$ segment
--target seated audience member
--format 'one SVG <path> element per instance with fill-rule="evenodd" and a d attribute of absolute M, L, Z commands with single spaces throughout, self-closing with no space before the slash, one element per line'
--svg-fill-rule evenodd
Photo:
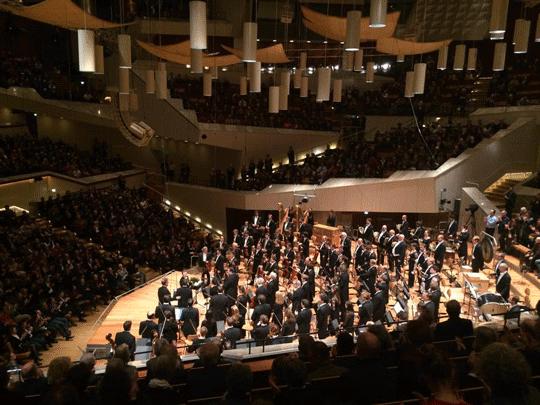
<path fill-rule="evenodd" d="M 521 352 L 531 368 L 532 375 L 540 375 L 540 320 L 527 319 L 520 322 L 520 333 L 519 340 L 516 345 L 516 348 Z"/>
<path fill-rule="evenodd" d="M 254 340 L 256 340 L 256 346 L 262 346 L 270 333 L 270 327 L 268 323 L 268 316 L 263 313 L 260 317 L 258 322 L 256 323 L 251 335 Z"/>
<path fill-rule="evenodd" d="M 227 374 L 226 381 L 226 392 L 224 398 L 224 403 L 232 405 L 247 405 L 251 403 L 251 390 L 253 386 L 253 374 L 249 366 L 241 363 L 237 363 L 232 365 Z"/>
<path fill-rule="evenodd" d="M 107 404 L 105 405 L 127 404 L 136 399 L 137 392 L 137 386 L 136 379 L 126 368 L 122 360 L 115 358 L 108 360 L 105 372 L 98 386 L 98 403 Z"/>
<path fill-rule="evenodd" d="M 305 362 L 311 361 L 310 359 L 314 343 L 315 343 L 313 336 L 309 335 L 300 335 L 298 339 L 298 355 L 299 359 Z"/>
<path fill-rule="evenodd" d="M 21 369 L 20 376 L 22 381 L 15 384 L 13 389 L 24 396 L 37 395 L 42 395 L 48 390 L 48 386 L 47 379 L 44 377 L 42 372 L 37 366 L 34 362 L 30 361 L 22 366 Z"/>
<path fill-rule="evenodd" d="M 540 394 L 537 389 L 528 384 L 530 376 L 530 369 L 525 358 L 518 351 L 503 343 L 493 343 L 484 349 L 480 355 L 479 364 L 479 372 L 480 376 L 490 389 L 491 404 L 516 404 L 531 405 L 540 403 Z"/>
<path fill-rule="evenodd" d="M 198 349 L 199 360 L 195 362 L 194 366 L 187 375 L 187 382 L 193 397 L 206 397 L 210 396 L 221 395 L 226 390 L 225 382 L 227 367 L 219 366 L 220 360 L 220 347 L 215 343 L 210 342 L 203 345 Z"/>
<path fill-rule="evenodd" d="M 291 355 L 283 355 L 273 360 L 272 367 L 269 378 L 269 382 L 275 393 L 273 401 L 274 404 L 309 404 L 316 403 L 317 399 L 310 388 L 307 381 L 307 367 L 302 361 L 295 356 Z"/>
<path fill-rule="evenodd" d="M 460 315 L 461 307 L 458 301 L 454 300 L 451 300 L 446 303 L 446 308 L 449 319 L 436 325 L 434 336 L 436 341 L 452 340 L 457 337 L 461 338 L 473 335 L 473 325 L 471 320 L 461 318 Z"/>
<path fill-rule="evenodd" d="M 152 378 L 149 379 L 147 386 L 142 395 L 142 404 L 171 404 L 179 402 L 178 394 L 171 385 L 175 382 L 175 378 L 177 363 L 175 357 L 165 354 L 159 356 L 153 366 Z"/>
<path fill-rule="evenodd" d="M 146 364 L 147 368 L 146 382 L 148 382 L 157 375 L 156 366 L 158 358 L 165 356 L 170 358 L 174 364 L 173 374 L 167 378 L 171 384 L 179 384 L 185 380 L 186 376 L 182 362 L 175 347 L 169 343 L 164 339 L 159 339 L 155 344 L 155 349 L 154 353 L 156 357 L 149 359 Z"/>
<path fill-rule="evenodd" d="M 346 368 L 336 365 L 330 361 L 330 348 L 323 342 L 319 341 L 314 343 L 311 353 L 311 364 L 310 371 L 308 375 L 309 380 L 326 377 L 338 376 L 342 374 L 346 371 Z"/>

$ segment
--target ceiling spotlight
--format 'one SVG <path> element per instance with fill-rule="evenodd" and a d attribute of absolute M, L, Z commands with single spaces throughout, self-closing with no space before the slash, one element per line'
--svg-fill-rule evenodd
<path fill-rule="evenodd" d="M 311 40 L 308 40 L 305 42 L 310 43 L 311 43 Z"/>
<path fill-rule="evenodd" d="M 292 39 L 288 42 L 293 43 L 294 43 L 294 40 Z"/>
<path fill-rule="evenodd" d="M 278 41 L 275 39 L 273 39 L 272 42 L 275 43 Z"/>

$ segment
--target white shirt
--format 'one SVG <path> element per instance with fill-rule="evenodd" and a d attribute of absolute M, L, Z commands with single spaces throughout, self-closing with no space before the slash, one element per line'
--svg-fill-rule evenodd
<path fill-rule="evenodd" d="M 394 246 L 392 249 L 392 253 L 394 256 L 398 256 L 397 252 L 396 254 L 396 249 L 402 242 L 403 241 L 398 241 Z"/>

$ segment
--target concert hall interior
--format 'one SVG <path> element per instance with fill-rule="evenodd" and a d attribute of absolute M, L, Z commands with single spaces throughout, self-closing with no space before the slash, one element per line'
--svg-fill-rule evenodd
<path fill-rule="evenodd" d="M 0 403 L 30 405 L 252 404 L 424 404 L 431 405 L 540 404 L 540 0 L 0 0 Z"/>

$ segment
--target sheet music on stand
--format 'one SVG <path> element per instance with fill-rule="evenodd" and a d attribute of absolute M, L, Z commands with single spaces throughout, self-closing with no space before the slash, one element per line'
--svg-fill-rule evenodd
<path fill-rule="evenodd" d="M 476 289 L 469 281 L 465 280 L 465 284 L 466 290 L 467 292 L 467 289 L 472 298 L 476 301 L 478 298 L 478 294 L 476 291 Z"/>
<path fill-rule="evenodd" d="M 473 316 L 477 320 L 479 316 L 479 309 L 477 306 L 478 293 L 477 293 L 476 289 L 468 280 L 464 279 L 465 291 L 464 298 L 464 302 L 465 304 L 465 299 L 468 298 L 467 306 L 467 310 L 468 314 Z M 474 300 L 473 313 L 471 313 L 472 300 Z"/>

